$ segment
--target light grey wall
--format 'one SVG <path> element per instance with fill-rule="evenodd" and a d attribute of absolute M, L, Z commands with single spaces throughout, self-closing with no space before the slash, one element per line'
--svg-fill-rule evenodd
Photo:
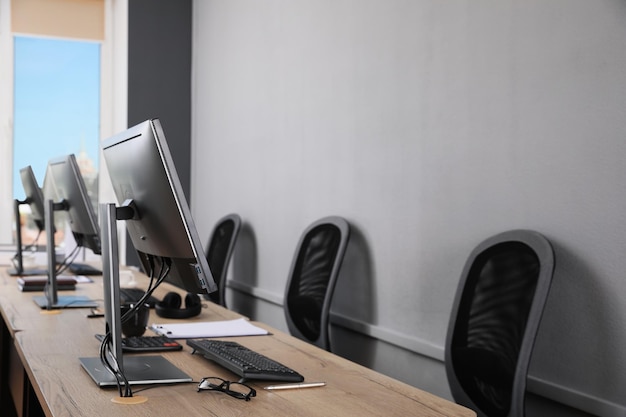
<path fill-rule="evenodd" d="M 193 3 L 192 207 L 200 233 L 206 239 L 216 219 L 229 212 L 238 212 L 247 223 L 235 256 L 228 298 L 235 307 L 284 330 L 280 304 L 292 253 L 301 231 L 316 218 L 331 214 L 346 216 L 355 229 L 333 309 L 335 344 L 340 352 L 408 382 L 447 396 L 442 362 L 445 333 L 453 296 L 466 255 L 484 238 L 507 229 L 531 227 L 552 240 L 557 256 L 556 274 L 531 367 L 531 390 L 545 396 L 599 415 L 625 415 L 626 362 L 622 347 L 626 345 L 626 209 L 626 69 L 626 3 L 622 0 L 557 0 L 461 1 L 419 0 L 203 1 Z"/>

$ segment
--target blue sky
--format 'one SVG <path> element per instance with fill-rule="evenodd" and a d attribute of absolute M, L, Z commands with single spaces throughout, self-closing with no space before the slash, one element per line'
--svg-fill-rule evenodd
<path fill-rule="evenodd" d="M 42 187 L 48 159 L 72 153 L 78 154 L 83 147 L 97 166 L 98 162 L 99 130 L 100 72 L 100 44 L 93 42 L 83 42 L 43 38 L 15 37 L 15 45 L 14 136 L 14 196 L 20 198 L 25 197 L 18 170 L 31 164 L 39 183 Z"/>

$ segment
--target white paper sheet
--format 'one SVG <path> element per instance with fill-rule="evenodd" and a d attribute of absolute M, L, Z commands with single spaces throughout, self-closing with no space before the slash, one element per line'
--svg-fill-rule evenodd
<path fill-rule="evenodd" d="M 197 338 L 222 337 L 237 336 L 264 335 L 270 334 L 267 331 L 252 324 L 247 319 L 239 319 L 223 321 L 203 322 L 172 323 L 162 324 L 153 324 L 149 327 L 155 332 L 174 339 Z"/>

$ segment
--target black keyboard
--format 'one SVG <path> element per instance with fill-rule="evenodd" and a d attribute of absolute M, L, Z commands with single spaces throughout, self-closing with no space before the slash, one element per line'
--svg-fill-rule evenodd
<path fill-rule="evenodd" d="M 120 304 L 131 304 L 136 302 L 141 299 L 145 293 L 145 291 L 141 289 L 137 288 L 120 288 Z M 154 296 L 150 296 L 146 302 L 150 305 L 151 308 L 154 308 L 155 304 L 160 301 Z"/>
<path fill-rule="evenodd" d="M 245 380 L 263 380 L 276 381 L 299 382 L 303 381 L 304 377 L 295 371 L 275 361 L 236 342 L 204 339 L 188 339 L 187 344 L 195 350 L 191 353 L 200 352 L 204 357 L 215 362 L 229 370 Z"/>
<path fill-rule="evenodd" d="M 175 351 L 182 350 L 182 346 L 176 341 L 165 336 L 133 336 L 133 337 L 122 338 L 122 350 L 125 352 L 146 352 L 169 351 Z M 103 335 L 97 334 L 96 338 L 101 341 L 103 339 Z"/>
<path fill-rule="evenodd" d="M 77 275 L 102 275 L 102 271 L 88 264 L 80 263 L 71 263 L 69 266 L 69 270 L 73 273 Z"/>

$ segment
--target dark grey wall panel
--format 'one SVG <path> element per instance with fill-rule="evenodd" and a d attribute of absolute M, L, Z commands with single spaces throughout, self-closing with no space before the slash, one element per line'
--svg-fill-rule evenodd
<path fill-rule="evenodd" d="M 128 122 L 130 126 L 154 117 L 160 118 L 167 137 L 185 194 L 189 199 L 190 177 L 191 94 L 191 1 L 183 0 L 130 0 L 129 5 L 128 110 Z"/>
<path fill-rule="evenodd" d="M 191 87 L 191 0 L 130 0 L 128 14 L 128 125 L 132 126 L 150 118 L 159 118 L 163 126 L 183 189 L 188 200 L 190 199 Z M 134 248 L 128 247 L 127 262 L 131 264 L 138 264 Z"/>

